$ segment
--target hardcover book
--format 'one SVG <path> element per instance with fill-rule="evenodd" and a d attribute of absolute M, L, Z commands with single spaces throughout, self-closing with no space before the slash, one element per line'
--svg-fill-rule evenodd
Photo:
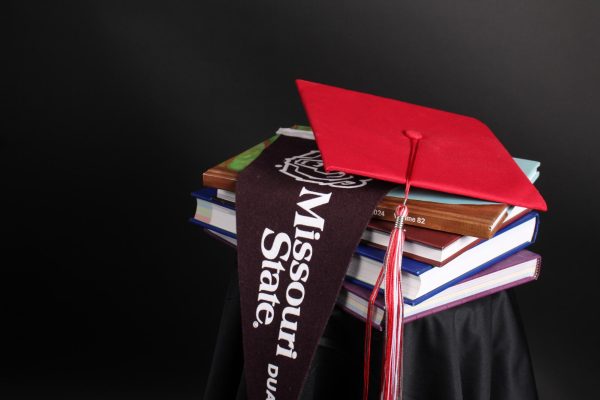
<path fill-rule="evenodd" d="M 492 294 L 513 287 L 538 279 L 541 266 L 541 256 L 528 250 L 521 250 L 505 259 L 437 294 L 417 305 L 405 304 L 404 309 L 404 321 L 409 322 Z M 368 299 L 371 291 L 350 281 L 344 281 L 337 303 L 343 309 L 366 322 Z M 376 301 L 373 317 L 374 326 L 380 330 L 384 312 L 385 305 L 381 294 Z"/>
<path fill-rule="evenodd" d="M 404 247 L 404 254 L 409 257 L 425 263 L 437 266 L 443 266 L 447 263 L 466 251 L 487 239 L 471 236 L 463 235 L 413 226 L 405 226 L 406 240 Z M 372 219 L 362 237 L 366 244 L 374 246 L 385 250 L 389 242 L 390 234 L 394 225 L 392 222 L 375 219 Z M 500 228 L 508 225 L 530 212 L 531 210 L 518 207 L 513 207 L 510 214 L 506 218 Z"/>

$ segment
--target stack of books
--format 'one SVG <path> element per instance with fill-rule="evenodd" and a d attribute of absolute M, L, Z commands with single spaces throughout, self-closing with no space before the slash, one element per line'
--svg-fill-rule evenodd
<path fill-rule="evenodd" d="M 406 236 L 402 266 L 402 288 L 405 302 L 404 317 L 407 322 L 537 279 L 541 265 L 541 256 L 524 249 L 535 242 L 540 216 L 529 209 L 437 192 L 413 188 L 408 202 L 409 214 L 405 222 Z M 207 233 L 236 247 L 235 188 L 238 174 L 281 134 L 315 140 L 309 128 L 296 126 L 278 130 L 277 135 L 206 171 L 203 175 L 204 188 L 193 193 L 197 203 L 195 215 L 191 221 L 205 229 Z M 377 206 L 351 261 L 337 303 L 342 309 L 361 319 L 366 319 L 368 298 L 381 268 L 393 223 L 393 210 L 403 199 L 403 189 L 398 187 L 387 194 Z M 538 177 L 539 162 L 514 158 L 518 165 L 533 183 Z M 380 329 L 384 314 L 383 295 L 376 303 L 374 326 Z"/>

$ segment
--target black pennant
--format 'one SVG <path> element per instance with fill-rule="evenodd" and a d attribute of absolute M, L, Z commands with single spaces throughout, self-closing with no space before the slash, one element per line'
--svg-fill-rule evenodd
<path fill-rule="evenodd" d="M 261 156 L 240 174 L 236 189 L 239 279 L 241 302 L 245 371 L 249 399 L 298 399 L 317 345 L 333 307 L 352 255 L 377 203 L 392 188 L 391 184 L 339 172 L 325 173 L 319 152 L 314 141 L 282 136 L 264 151 Z"/>

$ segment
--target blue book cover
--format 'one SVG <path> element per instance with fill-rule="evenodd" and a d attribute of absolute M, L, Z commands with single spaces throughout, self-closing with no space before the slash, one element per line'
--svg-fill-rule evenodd
<path fill-rule="evenodd" d="M 412 274 L 418 276 L 428 271 L 433 268 L 440 268 L 405 257 L 403 257 L 402 264 L 402 270 Z M 385 255 L 385 250 L 368 246 L 360 245 L 357 249 L 357 254 L 383 263 Z M 499 230 L 491 239 L 533 218 L 539 219 L 539 214 L 536 212 L 530 212 L 514 222 Z M 528 245 L 535 241 L 537 234 L 537 227 L 538 223 L 536 221 L 536 229 L 532 241 Z M 485 240 L 470 249 L 469 251 L 486 242 Z"/>
<path fill-rule="evenodd" d="M 535 219 L 535 229 L 531 240 L 513 248 L 513 249 L 503 253 L 473 269 L 455 278 L 419 297 L 412 299 L 404 298 L 404 302 L 414 306 L 424 301 L 459 282 L 476 274 L 529 246 L 536 241 L 539 224 L 539 214 L 536 212 L 531 212 L 500 230 L 496 233 L 495 237 L 532 219 Z M 403 256 L 402 271 L 410 273 L 414 275 L 419 276 L 434 268 L 445 268 L 443 267 L 436 267 L 419 262 Z M 377 249 L 374 253 L 369 246 L 366 252 L 362 248 L 357 249 L 357 253 L 382 263 L 385 255 L 385 251 Z M 367 288 L 372 289 L 373 286 L 361 281 L 347 277 L 346 279 L 354 283 Z M 485 241 L 470 249 L 470 251 L 474 249 L 487 241 Z"/>

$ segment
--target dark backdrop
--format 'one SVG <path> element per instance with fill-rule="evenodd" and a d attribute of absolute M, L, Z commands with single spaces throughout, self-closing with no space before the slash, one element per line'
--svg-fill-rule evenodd
<path fill-rule="evenodd" d="M 235 265 L 234 254 L 187 223 L 195 208 L 189 193 L 201 185 L 201 171 L 271 135 L 277 127 L 307 122 L 292 80 L 300 77 L 474 116 L 488 124 L 513 155 L 542 161 L 542 175 L 538 185 L 551 209 L 543 218 L 538 242 L 533 248 L 545 257 L 541 280 L 517 290 L 532 353 L 541 399 L 589 398 L 598 376 L 598 269 L 594 246 L 599 219 L 594 203 L 597 197 L 600 87 L 600 12 L 595 1 L 313 1 L 197 2 L 128 1 L 18 2 L 10 11 L 13 45 L 3 51 L 12 73 L 5 75 L 11 105 L 1 137 L 0 159 L 2 175 L 1 304 L 2 332 L 0 390 L 5 398 L 199 398 L 203 390 L 228 277 Z"/>

